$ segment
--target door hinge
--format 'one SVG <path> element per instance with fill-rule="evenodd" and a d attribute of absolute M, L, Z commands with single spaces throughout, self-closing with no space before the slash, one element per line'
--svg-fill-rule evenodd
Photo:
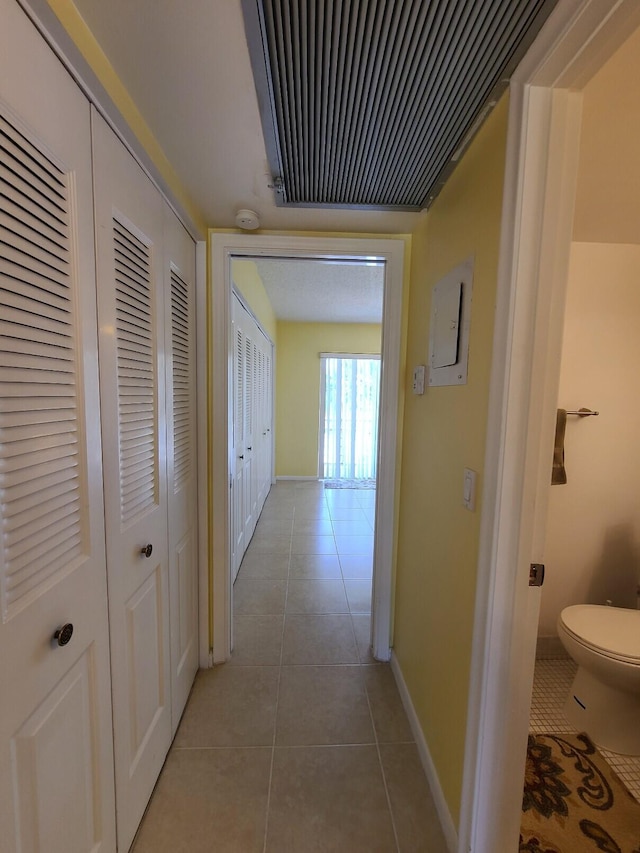
<path fill-rule="evenodd" d="M 543 585 L 545 573 L 545 568 L 544 564 L 538 563 L 530 563 L 529 584 L 530 587 L 540 587 Z"/>

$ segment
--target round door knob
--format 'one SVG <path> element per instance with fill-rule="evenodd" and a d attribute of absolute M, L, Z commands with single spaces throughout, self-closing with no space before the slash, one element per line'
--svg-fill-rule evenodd
<path fill-rule="evenodd" d="M 238 459 L 239 458 L 240 459 L 244 459 L 244 455 L 239 455 Z"/>
<path fill-rule="evenodd" d="M 65 646 L 71 639 L 74 629 L 72 623 L 66 623 L 55 631 L 53 638 L 57 643 L 58 646 Z"/>
<path fill-rule="evenodd" d="M 141 548 L 141 555 L 147 558 L 150 558 L 152 554 L 153 548 L 152 544 L 147 544 L 147 545 Z"/>
<path fill-rule="evenodd" d="M 246 448 L 250 451 L 252 451 L 252 447 L 250 447 Z"/>

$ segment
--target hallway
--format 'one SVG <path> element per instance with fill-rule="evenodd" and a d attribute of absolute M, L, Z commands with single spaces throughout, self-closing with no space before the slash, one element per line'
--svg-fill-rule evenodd
<path fill-rule="evenodd" d="M 187 708 L 134 845 L 135 853 L 187 852 L 192 853 L 305 853 L 312 850 L 359 853 L 446 853 L 446 846 L 406 716 L 389 665 L 376 663 L 369 652 L 370 600 L 375 492 L 371 490 L 324 490 L 322 483 L 290 481 L 272 487 L 234 586 L 234 653 L 230 663 L 198 674 Z"/>

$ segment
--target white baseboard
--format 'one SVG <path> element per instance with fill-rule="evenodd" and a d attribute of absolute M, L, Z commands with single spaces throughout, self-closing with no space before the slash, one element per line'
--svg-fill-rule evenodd
<path fill-rule="evenodd" d="M 319 482 L 319 478 L 316 476 L 297 476 L 279 475 L 276 477 L 276 481 L 308 481 Z"/>
<path fill-rule="evenodd" d="M 392 649 L 391 656 L 391 668 L 414 736 L 421 761 L 434 801 L 449 853 L 456 853 L 458 846 L 458 834 L 440 784 L 436 769 L 423 733 L 397 658 Z"/>

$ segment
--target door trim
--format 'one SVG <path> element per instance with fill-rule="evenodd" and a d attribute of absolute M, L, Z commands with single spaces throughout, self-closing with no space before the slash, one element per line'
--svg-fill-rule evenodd
<path fill-rule="evenodd" d="M 229 322 L 231 299 L 230 257 L 290 257 L 316 259 L 372 258 L 385 261 L 382 351 L 383 374 L 381 383 L 378 488 L 376 494 L 376 526 L 374 544 L 374 576 L 372 606 L 372 644 L 375 657 L 386 662 L 390 658 L 397 494 L 399 483 L 397 468 L 397 445 L 404 385 L 401 370 L 404 259 L 405 243 L 403 239 L 393 239 L 254 235 L 210 232 L 210 265 L 212 379 L 209 388 L 210 447 L 209 472 L 212 499 L 209 517 L 212 540 L 210 555 L 213 567 L 209 603 L 213 617 L 213 663 L 228 661 L 231 651 L 231 612 L 229 494 L 231 463 L 229 456 L 229 391 L 231 384 L 229 361 Z"/>
<path fill-rule="evenodd" d="M 483 505 L 487 507 L 482 520 L 458 853 L 486 853 L 517 848 L 537 623 L 537 590 L 528 591 L 527 566 L 542 550 L 548 484 L 541 475 L 541 460 L 551 459 L 568 257 L 575 195 L 576 146 L 579 142 L 581 89 L 640 22 L 640 6 L 633 0 L 561 0 L 511 81 L 494 350 L 491 380 Z M 490 792 L 482 780 L 493 779 Z"/>

